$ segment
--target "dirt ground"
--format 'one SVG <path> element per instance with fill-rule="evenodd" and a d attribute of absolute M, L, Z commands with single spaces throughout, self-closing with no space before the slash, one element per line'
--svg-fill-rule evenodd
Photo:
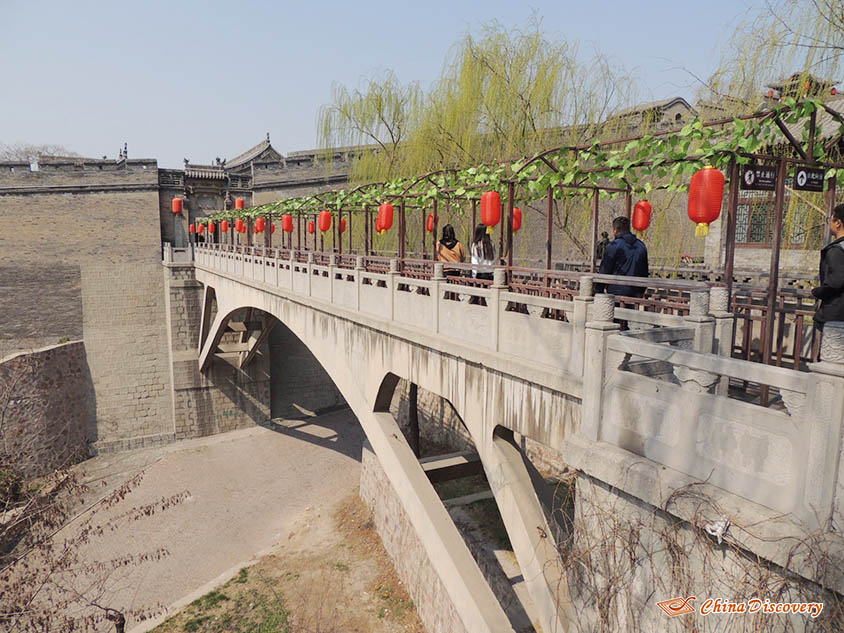
<path fill-rule="evenodd" d="M 212 633 L 258 631 L 268 633 L 398 633 L 402 632 L 425 633 L 412 601 L 399 580 L 374 528 L 369 513 L 357 495 L 353 494 L 327 510 L 308 508 L 276 551 L 261 558 L 253 565 L 243 568 L 228 581 L 208 591 L 154 629 L 153 633 L 178 633 L 185 632 Z"/>

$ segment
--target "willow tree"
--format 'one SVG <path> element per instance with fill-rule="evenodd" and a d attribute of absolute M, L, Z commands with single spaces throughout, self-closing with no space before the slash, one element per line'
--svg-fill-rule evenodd
<path fill-rule="evenodd" d="M 841 74 L 844 67 L 844 0 L 772 0 L 760 8 L 752 9 L 736 27 L 731 38 L 722 51 L 719 66 L 706 83 L 701 95 L 705 101 L 714 102 L 730 113 L 757 110 L 762 104 L 764 86 L 781 79 L 794 76 L 793 84 L 799 89 L 815 78 L 835 82 L 844 79 Z M 806 95 L 807 89 L 803 90 L 789 96 L 801 97 Z M 816 89 L 816 84 L 812 83 L 808 91 Z"/>
<path fill-rule="evenodd" d="M 784 99 L 817 98 L 828 101 L 835 110 L 841 111 L 844 101 L 831 95 L 833 86 L 844 78 L 844 0 L 771 0 L 753 9 L 737 24 L 730 40 L 723 48 L 719 65 L 701 90 L 701 115 L 711 119 L 754 112 L 773 106 Z M 826 221 L 826 202 L 822 193 L 794 191 L 787 182 L 784 233 L 786 248 L 812 250 L 820 245 Z M 772 204 L 747 197 L 741 201 L 738 222 L 750 225 L 752 231 L 770 234 Z M 826 130 L 819 128 L 818 133 L 827 140 L 837 133 L 838 125 L 826 121 Z M 808 137 L 808 121 L 801 130 L 793 129 L 795 136 L 805 142 Z M 767 148 L 774 154 L 791 152 L 786 143 Z M 840 193 L 844 188 L 840 179 L 836 186 Z M 838 157 L 833 146 L 831 158 Z"/>
<path fill-rule="evenodd" d="M 532 20 L 525 29 L 508 30 L 497 22 L 484 27 L 479 37 L 467 34 L 450 49 L 438 80 L 424 93 L 416 83 L 401 85 L 392 72 L 370 79 L 354 91 L 335 84 L 330 104 L 322 108 L 319 125 L 322 145 L 327 148 L 342 145 L 369 145 L 370 151 L 359 153 L 351 177 L 357 181 L 375 181 L 397 176 L 411 176 L 438 169 L 490 162 L 527 155 L 535 151 L 569 142 L 583 141 L 596 133 L 597 127 L 614 109 L 634 102 L 633 83 L 625 71 L 616 68 L 601 54 L 583 55 L 576 43 L 549 40 L 537 20 Z"/>
<path fill-rule="evenodd" d="M 354 172 L 362 177 L 375 174 L 377 179 L 387 179 L 399 175 L 401 156 L 398 147 L 406 141 L 413 127 L 412 122 L 419 109 L 422 91 L 417 83 L 402 85 L 391 70 L 365 81 L 359 88 L 351 89 L 336 83 L 332 86 L 332 102 L 321 109 L 319 120 L 319 128 L 323 146 L 328 149 L 345 146 L 362 149 L 355 157 Z"/>
<path fill-rule="evenodd" d="M 567 144 L 580 144 L 600 134 L 610 136 L 611 113 L 636 102 L 635 83 L 628 72 L 613 66 L 610 60 L 596 51 L 583 52 L 576 42 L 548 38 L 535 18 L 523 28 L 508 29 L 499 23 L 486 24 L 478 36 L 466 34 L 448 52 L 438 79 L 424 92 L 417 83 L 401 85 L 392 72 L 374 77 L 355 89 L 334 85 L 331 103 L 321 109 L 319 124 L 322 147 L 365 145 L 355 158 L 350 176 L 353 184 L 378 181 L 399 176 L 412 177 L 436 170 L 491 163 L 530 155 L 540 150 Z M 591 216 L 591 203 L 570 200 L 556 207 L 554 222 L 564 236 L 585 235 Z M 545 205 L 530 208 L 525 201 L 522 205 L 536 221 L 526 218 L 527 233 L 535 233 L 538 242 L 544 234 Z M 452 214 L 466 215 L 471 206 L 457 203 L 450 207 Z"/>

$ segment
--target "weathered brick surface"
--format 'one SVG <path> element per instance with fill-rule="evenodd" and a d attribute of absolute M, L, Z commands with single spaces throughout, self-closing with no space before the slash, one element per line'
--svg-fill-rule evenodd
<path fill-rule="evenodd" d="M 420 434 L 423 438 L 447 451 L 474 451 L 474 444 L 458 414 L 447 400 L 425 389 L 419 389 L 417 399 Z M 567 468 L 559 452 L 527 437 L 521 437 L 521 449 L 542 475 L 559 477 L 567 472 Z M 390 410 L 407 437 L 409 426 L 409 382 L 401 379 L 396 387 L 391 404 Z"/>
<path fill-rule="evenodd" d="M 420 435 L 433 443 L 450 451 L 461 451 L 474 450 L 474 444 L 460 417 L 447 400 L 430 391 L 418 388 L 417 403 Z M 404 379 L 400 379 L 395 389 L 389 409 L 406 435 L 409 428 L 409 393 L 410 383 Z"/>
<path fill-rule="evenodd" d="M 83 342 L 77 341 L 14 356 L 0 364 L 0 431 L 3 441 L 0 447 L 22 470 L 26 477 L 36 477 L 56 468 L 63 467 L 87 457 L 87 435 L 92 416 L 93 391 L 88 371 Z"/>
<path fill-rule="evenodd" d="M 164 279 L 161 263 L 126 263 L 86 273 L 82 282 L 83 310 L 83 328 L 97 400 L 97 441 L 108 441 L 173 432 L 171 416 L 166 321 L 164 313 Z"/>
<path fill-rule="evenodd" d="M 0 359 L 14 352 L 34 349 L 58 343 L 62 339 L 77 340 L 82 338 L 81 272 L 78 265 L 57 263 L 33 263 L 27 266 L 0 264 L 0 297 L 2 325 L 0 329 Z M 46 302 L 50 309 L 45 309 Z"/>
<path fill-rule="evenodd" d="M 421 541 L 403 508 L 400 498 L 390 483 L 380 463 L 368 444 L 365 444 L 362 454 L 360 495 L 373 514 L 373 521 L 386 550 L 413 600 L 419 615 L 429 633 L 460 633 L 466 630 L 450 597 L 433 567 Z"/>
<path fill-rule="evenodd" d="M 295 418 L 345 405 L 345 401 L 339 391 L 323 368 L 303 343 L 284 325 L 284 324 L 278 323 L 269 334 L 269 346 L 272 399 L 272 418 Z"/>
<path fill-rule="evenodd" d="M 163 275 L 160 263 L 160 242 L 156 161 L 131 161 L 121 168 L 114 160 L 43 164 L 38 172 L 0 164 L 0 225 L 11 229 L 0 232 L 0 264 L 3 268 L 4 297 L 11 296 L 15 305 L 3 306 L 0 352 L 10 352 L 40 342 L 56 342 L 60 337 L 83 337 L 95 396 L 95 409 L 98 423 L 89 440 L 101 443 L 173 432 L 171 409 Z"/>
<path fill-rule="evenodd" d="M 169 335 L 172 354 L 173 419 L 175 439 L 203 436 L 267 422 L 270 417 L 270 380 L 269 347 L 265 342 L 259 349 L 254 359 L 245 370 L 240 370 L 221 360 L 213 360 L 210 369 L 204 374 L 199 371 L 198 350 L 200 324 L 204 291 L 202 285 L 195 281 L 192 265 L 170 265 L 164 267 L 167 275 L 167 299 Z M 230 332 L 223 337 L 223 342 L 234 342 L 238 335 Z"/>

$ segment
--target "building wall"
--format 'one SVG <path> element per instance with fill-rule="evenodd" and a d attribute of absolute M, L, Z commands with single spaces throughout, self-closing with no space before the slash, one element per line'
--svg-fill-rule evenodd
<path fill-rule="evenodd" d="M 268 345 L 271 382 L 271 412 L 272 418 L 294 419 L 309 416 L 324 411 L 346 406 L 345 400 L 324 369 L 307 348 L 283 323 L 277 323 L 269 334 Z"/>
<path fill-rule="evenodd" d="M 30 353 L 21 353 L 0 362 L 0 430 L 3 440 L 0 449 L 11 462 L 19 468 L 25 477 L 35 477 L 79 461 L 88 455 L 87 436 L 93 417 L 93 388 L 86 361 L 85 347 L 80 340 L 70 343 L 46 347 Z"/>
<path fill-rule="evenodd" d="M 0 330 L 0 353 L 9 353 L 68 338 L 83 338 L 93 389 L 97 425 L 89 439 L 98 451 L 134 438 L 172 433 L 172 424 L 166 322 L 159 225 L 158 172 L 155 161 L 123 161 L 44 162 L 36 172 L 19 165 L 0 164 L 0 223 L 11 230 L 0 231 L 0 264 L 3 274 L 4 298 L 11 297 L 8 309 L 4 301 L 3 326 Z"/>
<path fill-rule="evenodd" d="M 246 370 L 237 369 L 224 361 L 215 360 L 206 374 L 200 373 L 198 365 L 198 345 L 204 288 L 195 280 L 193 265 L 167 264 L 165 268 L 167 279 L 167 319 L 170 341 L 172 365 L 173 410 L 170 418 L 173 422 L 175 439 L 203 436 L 265 423 L 270 418 L 270 375 L 269 346 L 265 343 Z"/>

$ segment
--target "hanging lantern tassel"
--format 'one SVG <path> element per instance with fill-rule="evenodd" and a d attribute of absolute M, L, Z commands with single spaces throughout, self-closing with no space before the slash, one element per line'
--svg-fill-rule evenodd
<path fill-rule="evenodd" d="M 688 202 L 688 216 L 696 225 L 695 235 L 700 238 L 708 236 L 709 231 L 709 224 L 718 219 L 721 211 L 725 180 L 724 176 L 718 169 L 708 166 L 694 174 L 690 182 Z"/>

